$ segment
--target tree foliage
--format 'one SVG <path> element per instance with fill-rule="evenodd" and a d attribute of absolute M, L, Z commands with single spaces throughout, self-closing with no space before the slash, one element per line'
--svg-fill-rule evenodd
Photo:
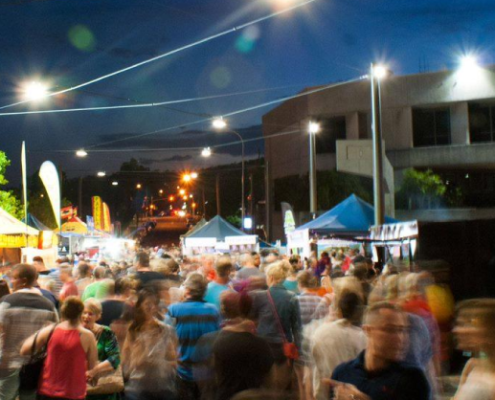
<path fill-rule="evenodd" d="M 462 194 L 458 188 L 454 191 L 449 191 L 447 186 L 444 182 L 440 175 L 434 173 L 429 169 L 425 171 L 420 171 L 413 169 L 408 169 L 404 171 L 402 184 L 396 195 L 397 208 L 413 209 L 430 208 L 435 208 L 456 205 L 462 200 Z"/>
<path fill-rule="evenodd" d="M 11 191 L 0 190 L 0 207 L 18 219 L 22 219 L 24 216 L 24 210 L 21 202 L 17 196 Z M 6 170 L 11 162 L 3 151 L 0 151 L 0 186 L 8 185 L 8 181 L 5 176 Z"/>

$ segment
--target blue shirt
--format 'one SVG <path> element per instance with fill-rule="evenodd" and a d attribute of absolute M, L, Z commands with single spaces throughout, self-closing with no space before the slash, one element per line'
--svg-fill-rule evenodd
<path fill-rule="evenodd" d="M 332 380 L 354 385 L 360 391 L 367 395 L 373 400 L 429 400 L 430 390 L 428 382 L 423 372 L 418 368 L 410 366 L 404 363 L 393 363 L 383 370 L 371 373 L 366 370 L 364 364 L 364 351 L 356 359 L 339 365 L 334 371 L 332 375 Z"/>
<path fill-rule="evenodd" d="M 220 317 L 218 312 L 214 305 L 199 301 L 189 300 L 184 302 L 171 305 L 168 310 L 167 316 L 175 321 L 175 325 L 179 343 L 179 362 L 178 373 L 179 377 L 185 380 L 193 381 L 193 376 L 194 356 L 199 339 L 205 334 L 219 330 L 219 323 Z"/>
<path fill-rule="evenodd" d="M 230 287 L 227 285 L 222 285 L 213 281 L 208 284 L 207 292 L 204 298 L 205 303 L 206 302 L 215 305 L 215 306 L 219 312 L 220 310 L 220 298 L 221 294 L 225 291 L 230 290 Z"/>

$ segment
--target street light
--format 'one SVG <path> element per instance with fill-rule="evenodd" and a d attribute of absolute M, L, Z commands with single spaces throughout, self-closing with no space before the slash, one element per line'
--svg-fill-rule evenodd
<path fill-rule="evenodd" d="M 77 157 L 81 157 L 82 158 L 87 156 L 88 154 L 84 149 L 80 149 L 76 151 L 76 155 Z"/>
<path fill-rule="evenodd" d="M 112 184 L 112 186 L 118 186 L 119 185 L 118 181 L 113 181 Z"/>
<path fill-rule="evenodd" d="M 136 190 L 137 188 L 138 190 L 142 188 L 142 186 L 139 182 L 136 186 Z"/>
<path fill-rule="evenodd" d="M 182 177 L 182 181 L 188 183 L 192 180 L 190 179 L 192 179 L 190 174 L 184 174 Z"/>
<path fill-rule="evenodd" d="M 160 195 L 162 195 L 164 191 L 162 190 L 164 189 L 160 189 L 159 192 Z"/>
<path fill-rule="evenodd" d="M 196 172 L 192 172 L 190 175 L 192 179 L 197 179 L 198 177 L 198 173 Z"/>
<path fill-rule="evenodd" d="M 320 131 L 320 124 L 314 121 L 310 121 L 308 126 L 309 138 L 309 175 L 310 183 L 310 213 L 312 214 L 312 218 L 315 219 L 317 211 L 317 187 L 316 164 L 316 142 L 315 138 L 316 134 Z"/>
<path fill-rule="evenodd" d="M 104 177 L 106 176 L 106 172 L 102 171 L 98 171 L 100 172 L 97 172 L 97 176 L 100 177 Z"/>
<path fill-rule="evenodd" d="M 179 193 L 181 196 L 185 195 L 185 190 L 184 189 L 180 189 L 179 192 Z"/>
<path fill-rule="evenodd" d="M 201 153 L 201 156 L 206 158 L 210 157 L 212 153 L 210 147 L 207 147 L 203 149 Z"/>
<path fill-rule="evenodd" d="M 382 137 L 381 114 L 381 82 L 388 74 L 388 69 L 381 65 L 372 63 L 370 69 L 371 96 L 372 122 L 373 161 L 374 204 L 375 220 L 375 225 L 382 225 L 385 221 L 384 187 L 383 158 Z"/>
<path fill-rule="evenodd" d="M 220 130 L 225 129 L 227 126 L 227 124 L 223 117 L 217 117 L 213 119 L 212 124 L 213 128 Z"/>
<path fill-rule="evenodd" d="M 242 157 L 241 166 L 242 170 L 241 181 L 241 194 L 242 198 L 241 207 L 241 218 L 244 222 L 245 214 L 245 187 L 244 189 L 245 183 L 245 144 L 243 139 L 241 135 L 235 130 L 229 129 L 228 132 L 235 134 L 240 140 L 242 147 Z M 227 124 L 225 120 L 221 117 L 214 119 L 212 123 L 213 128 L 218 130 L 222 130 L 226 128 Z M 245 229 L 242 227 L 243 231 Z"/>
<path fill-rule="evenodd" d="M 25 100 L 32 101 L 38 101 L 43 99 L 47 97 L 49 93 L 46 85 L 38 81 L 32 81 L 25 84 L 23 90 L 23 96 Z"/>

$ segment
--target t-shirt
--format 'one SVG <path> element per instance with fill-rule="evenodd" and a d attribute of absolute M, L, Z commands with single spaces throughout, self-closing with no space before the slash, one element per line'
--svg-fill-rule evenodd
<path fill-rule="evenodd" d="M 167 315 L 170 320 L 175 320 L 176 331 L 179 342 L 179 361 L 178 374 L 183 380 L 193 381 L 193 376 L 194 356 L 199 339 L 205 334 L 219 330 L 219 324 L 220 316 L 215 306 L 199 301 L 188 300 L 182 303 L 177 303 L 170 306 Z"/>
<path fill-rule="evenodd" d="M 113 321 L 120 319 L 124 311 L 126 305 L 124 301 L 118 300 L 105 300 L 101 302 L 102 310 L 102 314 L 100 319 L 98 323 L 109 327 Z"/>
<path fill-rule="evenodd" d="M 236 332 L 222 331 L 219 335 L 213 346 L 214 362 L 218 385 L 216 393 L 216 400 L 228 400 L 237 393 L 245 390 L 260 388 L 269 372 L 274 362 L 274 358 L 271 349 L 266 340 L 247 332 Z"/>
<path fill-rule="evenodd" d="M 74 282 L 65 282 L 62 287 L 60 291 L 59 298 L 62 301 L 66 299 L 67 297 L 72 296 L 79 296 L 78 288 Z"/>
<path fill-rule="evenodd" d="M 288 290 L 296 294 L 299 294 L 298 284 L 297 280 L 287 280 L 287 279 L 283 282 L 283 286 Z"/>
<path fill-rule="evenodd" d="M 265 274 L 258 269 L 259 268 L 247 267 L 243 267 L 237 272 L 236 277 L 237 279 L 241 280 L 245 280 L 250 278 L 251 277 L 260 277 L 265 278 Z"/>
<path fill-rule="evenodd" d="M 47 325 L 58 321 L 58 316 L 53 303 L 43 297 L 39 291 L 35 289 L 33 291 L 23 290 L 14 293 L 3 297 L 0 306 L 0 324 L 2 333 L 0 343 L 0 378 L 4 377 L 12 371 L 20 368 L 28 358 L 20 355 L 20 349 L 22 344 L 27 338 L 40 329 Z"/>
<path fill-rule="evenodd" d="M 218 311 L 219 310 L 220 312 L 220 300 L 221 294 L 225 291 L 230 290 L 230 287 L 227 285 L 223 285 L 219 284 L 216 282 L 210 282 L 208 285 L 207 291 L 204 300 L 208 303 L 215 305 Z"/>
<path fill-rule="evenodd" d="M 338 366 L 332 375 L 332 379 L 337 381 L 354 385 L 359 390 L 370 397 L 373 400 L 429 400 L 430 396 L 430 390 L 428 382 L 423 372 L 418 368 L 409 366 L 403 363 L 393 363 L 385 369 L 371 376 L 364 368 L 364 351 L 356 359 Z"/>
<path fill-rule="evenodd" d="M 105 280 L 101 280 L 99 281 L 93 282 L 92 284 L 88 285 L 84 291 L 84 292 L 81 299 L 83 302 L 90 298 L 95 298 L 100 300 L 106 297 L 107 296 L 109 283 Z"/>
<path fill-rule="evenodd" d="M 165 276 L 162 274 L 158 272 L 154 271 L 137 271 L 136 273 L 136 277 L 140 282 L 140 288 L 143 288 L 150 284 L 154 281 L 160 280 L 164 280 Z"/>

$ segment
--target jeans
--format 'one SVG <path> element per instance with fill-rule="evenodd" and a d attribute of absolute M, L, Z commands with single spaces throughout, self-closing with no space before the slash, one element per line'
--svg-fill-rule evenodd
<path fill-rule="evenodd" d="M 16 400 L 18 395 L 20 400 L 36 400 L 36 391 L 24 391 L 19 394 L 19 375 L 20 369 L 13 370 L 4 377 L 0 379 L 0 400 Z"/>

